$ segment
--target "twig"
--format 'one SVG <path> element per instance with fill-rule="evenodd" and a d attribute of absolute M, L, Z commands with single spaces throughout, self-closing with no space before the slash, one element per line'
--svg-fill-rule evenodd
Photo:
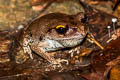
<path fill-rule="evenodd" d="M 99 47 L 103 50 L 104 50 L 104 47 L 98 42 L 88 34 L 88 38 L 91 40 Z"/>

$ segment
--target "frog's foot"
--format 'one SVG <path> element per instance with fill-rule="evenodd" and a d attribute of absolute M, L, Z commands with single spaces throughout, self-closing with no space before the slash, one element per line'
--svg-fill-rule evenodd
<path fill-rule="evenodd" d="M 25 46 L 23 47 L 24 53 L 28 53 L 28 55 L 29 55 L 31 59 L 33 59 L 32 52 L 29 46 Z"/>
<path fill-rule="evenodd" d="M 61 58 L 57 59 L 56 58 L 57 62 L 61 63 L 60 64 L 63 62 L 65 62 L 67 66 L 69 63 L 69 61 L 65 59 L 59 59 Z"/>
<path fill-rule="evenodd" d="M 28 38 L 24 38 L 23 42 L 22 46 L 23 44 L 23 49 L 25 54 L 26 53 L 31 57 L 29 58 L 33 59 L 32 52 L 31 48 L 30 47 L 32 40 L 33 39 Z"/>
<path fill-rule="evenodd" d="M 52 54 L 46 52 L 40 47 L 36 45 L 31 45 L 31 49 L 37 53 L 39 55 L 45 59 L 52 64 L 59 64 L 59 62 L 52 56 L 54 55 L 50 55 Z"/>
<path fill-rule="evenodd" d="M 60 64 L 52 64 L 48 65 L 51 66 L 53 70 L 57 70 L 55 69 L 59 68 L 63 69 L 61 68 L 63 67 L 61 63 L 64 62 L 65 62 L 67 66 L 69 63 L 69 61 L 65 59 L 59 59 L 61 58 L 55 60 Z"/>
<path fill-rule="evenodd" d="M 72 58 L 71 63 L 74 64 L 76 65 L 74 66 L 81 66 L 82 67 L 87 66 L 91 64 L 91 59 L 90 61 L 91 58 L 89 56 L 91 53 L 93 49 L 89 48 L 85 48 L 81 50 L 79 54 L 76 54 L 78 53 L 74 51 L 74 53 L 72 53 L 77 55 L 70 57 Z"/>

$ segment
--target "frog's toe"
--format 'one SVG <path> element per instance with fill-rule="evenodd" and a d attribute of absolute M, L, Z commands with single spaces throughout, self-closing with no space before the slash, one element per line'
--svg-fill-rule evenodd
<path fill-rule="evenodd" d="M 54 60 L 50 61 L 51 64 L 55 65 L 60 64 L 57 60 Z"/>

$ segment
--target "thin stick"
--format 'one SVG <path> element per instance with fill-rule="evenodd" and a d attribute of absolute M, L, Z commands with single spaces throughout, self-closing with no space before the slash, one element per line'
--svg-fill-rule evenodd
<path fill-rule="evenodd" d="M 90 39 L 98 46 L 103 50 L 104 50 L 104 47 L 102 45 L 89 35 L 88 36 L 89 40 Z"/>

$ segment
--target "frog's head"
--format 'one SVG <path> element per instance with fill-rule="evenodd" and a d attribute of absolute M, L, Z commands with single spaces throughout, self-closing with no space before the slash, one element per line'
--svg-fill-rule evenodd
<path fill-rule="evenodd" d="M 39 19 L 40 22 L 41 21 L 38 25 L 33 27 L 33 29 L 37 28 L 35 29 L 37 30 L 33 30 L 34 32 L 32 36 L 34 37 L 35 36 L 38 35 L 37 37 L 40 37 L 39 40 L 39 41 L 48 44 L 46 45 L 48 46 L 42 47 L 46 49 L 46 51 L 52 51 L 64 48 L 70 47 L 74 47 L 78 45 L 82 42 L 85 37 L 87 33 L 87 28 L 85 22 L 86 18 L 83 13 L 80 13 L 76 15 L 69 15 L 58 13 L 51 13 L 53 14 L 49 14 L 44 16 Z M 38 29 L 41 33 L 34 33 L 37 32 Z M 44 24 L 40 24 L 42 23 L 44 22 Z M 40 35 L 43 34 L 42 37 Z M 38 21 L 34 21 L 37 22 L 38 22 Z M 35 37 L 37 39 L 38 40 L 37 38 Z"/>
<path fill-rule="evenodd" d="M 87 33 L 85 29 L 85 25 L 83 24 L 79 24 L 75 26 L 72 25 L 67 23 L 68 24 L 65 23 L 61 24 L 63 23 L 60 24 L 56 26 L 54 27 L 56 28 L 52 28 L 50 31 L 49 30 L 45 36 L 45 39 L 47 39 L 55 41 L 59 43 L 65 47 L 73 47 L 80 44 L 83 40 L 85 37 Z"/>
<path fill-rule="evenodd" d="M 83 13 L 81 13 L 77 14 L 78 15 L 68 17 L 68 21 L 67 18 L 65 22 L 65 20 L 61 21 L 60 22 L 55 24 L 53 28 L 49 29 L 45 36 L 45 40 L 46 39 L 52 42 L 53 44 L 57 42 L 60 43 L 58 44 L 60 45 L 54 45 L 54 48 L 56 46 L 56 47 L 58 46 L 58 48 L 74 47 L 78 45 L 82 42 L 85 37 L 87 33 L 87 31 L 86 24 L 84 24 L 85 20 L 84 19 L 85 15 L 84 17 Z M 70 20 L 70 17 L 74 17 L 72 18 Z M 53 47 L 53 46 L 52 44 L 51 46 Z"/>

